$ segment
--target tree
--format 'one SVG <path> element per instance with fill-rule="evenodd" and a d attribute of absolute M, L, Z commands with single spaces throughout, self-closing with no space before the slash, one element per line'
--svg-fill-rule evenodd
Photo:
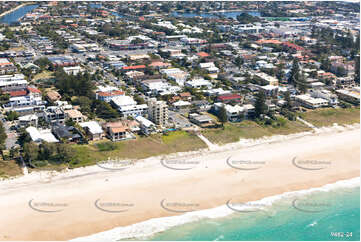
<path fill-rule="evenodd" d="M 4 123 L 0 122 L 0 150 L 4 150 L 5 148 L 5 143 L 7 136 L 6 132 L 5 131 L 5 127 L 4 129 L 3 124 Z"/>
<path fill-rule="evenodd" d="M 293 63 L 290 76 L 289 79 L 289 83 L 296 83 L 299 79 L 299 63 L 297 58 L 296 57 L 293 61 Z"/>
<path fill-rule="evenodd" d="M 321 64 L 320 68 L 325 71 L 328 72 L 331 70 L 331 65 L 330 61 L 327 57 L 321 60 Z"/>
<path fill-rule="evenodd" d="M 259 91 L 256 97 L 255 108 L 255 117 L 258 118 L 262 115 L 260 114 L 265 114 L 267 107 L 265 103 L 266 99 L 264 92 L 260 91 Z"/>
<path fill-rule="evenodd" d="M 347 70 L 342 66 L 338 66 L 336 69 L 336 76 L 341 77 L 346 76 L 347 74 Z"/>
<path fill-rule="evenodd" d="M 241 14 L 237 16 L 237 20 L 241 23 L 239 24 L 247 24 L 255 22 L 260 22 L 260 18 L 259 18 L 255 16 L 253 16 L 247 13 L 241 13 Z"/>
<path fill-rule="evenodd" d="M 299 79 L 298 83 L 298 87 L 299 89 L 302 93 L 306 93 L 307 89 L 308 89 L 308 85 L 306 81 L 306 79 L 304 75 L 302 75 Z"/>
<path fill-rule="evenodd" d="M 19 133 L 18 140 L 17 140 L 20 146 L 24 146 L 25 143 L 29 143 L 31 140 L 31 138 L 29 134 L 28 134 L 24 128 L 22 128 L 17 132 Z"/>
<path fill-rule="evenodd" d="M 46 57 L 42 57 L 38 59 L 34 62 L 37 65 L 43 70 L 51 66 L 51 64 L 50 60 Z"/>
<path fill-rule="evenodd" d="M 19 116 L 17 112 L 15 111 L 9 111 L 4 114 L 8 117 L 5 118 L 9 121 L 13 121 L 16 120 Z"/>
<path fill-rule="evenodd" d="M 288 110 L 289 109 L 291 108 L 291 103 L 290 94 L 288 90 L 286 93 L 285 91 L 285 95 L 284 98 L 286 102 L 285 106 Z"/>
<path fill-rule="evenodd" d="M 239 67 L 240 67 L 244 64 L 244 60 L 239 56 L 238 55 L 235 59 L 235 64 Z"/>
<path fill-rule="evenodd" d="M 355 57 L 355 74 L 354 79 L 355 83 L 361 84 L 360 83 L 360 57 L 359 55 Z"/>
<path fill-rule="evenodd" d="M 50 160 L 57 151 L 56 144 L 52 143 L 44 142 L 39 146 L 39 156 L 38 158 L 42 160 Z"/>
<path fill-rule="evenodd" d="M 98 117 L 108 120 L 106 119 L 113 119 L 118 117 L 118 111 L 111 107 L 111 105 L 103 101 L 98 101 L 100 102 L 96 102 L 96 113 Z"/>
<path fill-rule="evenodd" d="M 69 162 L 71 159 L 75 154 L 75 153 L 71 146 L 70 146 L 66 144 L 58 144 L 57 147 L 57 158 L 63 162 Z"/>
<path fill-rule="evenodd" d="M 226 123 L 228 119 L 227 118 L 227 113 L 224 105 L 222 105 L 222 106 L 218 112 L 218 118 L 221 123 L 222 123 L 222 127 L 224 127 L 224 123 Z"/>
<path fill-rule="evenodd" d="M 33 142 L 28 142 L 30 143 L 25 143 L 23 148 L 25 157 L 26 162 L 27 161 L 32 161 L 37 160 L 39 152 L 39 147 Z"/>
<path fill-rule="evenodd" d="M 145 104 L 146 103 L 144 99 L 145 98 L 143 98 L 137 94 L 134 95 L 134 100 L 139 104 Z"/>
<path fill-rule="evenodd" d="M 84 96 L 80 96 L 76 101 L 77 105 L 78 103 L 80 107 L 82 112 L 86 113 L 90 113 L 91 109 L 92 99 L 91 101 L 88 97 Z"/>

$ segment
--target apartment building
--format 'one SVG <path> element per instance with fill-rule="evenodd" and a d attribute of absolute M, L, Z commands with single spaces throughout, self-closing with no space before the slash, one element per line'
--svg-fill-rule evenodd
<path fill-rule="evenodd" d="M 163 127 L 166 127 L 168 122 L 168 106 L 165 101 L 158 101 L 154 98 L 153 98 L 149 100 L 148 105 L 148 116 L 150 120 L 154 122 L 154 123 Z"/>
<path fill-rule="evenodd" d="M 0 76 L 0 89 L 3 91 L 14 91 L 19 90 L 26 89 L 26 88 L 28 84 L 27 80 L 25 80 L 25 76 L 22 74 L 16 74 L 12 75 L 4 75 Z"/>
<path fill-rule="evenodd" d="M 126 118 L 129 116 L 136 117 L 140 115 L 141 116 L 145 116 L 148 112 L 148 108 L 147 104 L 142 104 L 138 105 L 137 103 L 132 97 L 123 95 L 125 96 L 120 96 L 112 98 L 110 102 L 112 106 L 114 106 L 120 113 L 122 117 Z"/>
<path fill-rule="evenodd" d="M 6 58 L 0 58 L 0 74 L 2 74 L 13 73 L 17 71 L 17 69 L 15 65 Z"/>
<path fill-rule="evenodd" d="M 359 105 L 360 103 L 360 87 L 354 87 L 352 88 L 337 90 L 336 91 L 337 94 L 340 99 L 354 104 Z"/>
<path fill-rule="evenodd" d="M 65 117 L 66 115 L 64 111 L 61 107 L 55 106 L 49 106 L 51 107 L 47 107 L 43 112 L 42 115 L 46 122 L 53 124 L 57 123 L 64 124 L 65 122 Z"/>

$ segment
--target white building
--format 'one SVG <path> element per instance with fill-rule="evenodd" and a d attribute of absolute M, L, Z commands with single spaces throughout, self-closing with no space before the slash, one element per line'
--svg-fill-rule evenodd
<path fill-rule="evenodd" d="M 182 89 L 178 86 L 173 86 L 166 82 L 166 80 L 162 79 L 152 79 L 150 80 L 143 80 L 141 83 L 142 87 L 149 92 L 156 95 L 160 95 L 175 94 L 181 90 Z"/>
<path fill-rule="evenodd" d="M 125 118 L 129 116 L 135 117 L 140 116 L 146 116 L 148 112 L 148 108 L 147 104 L 142 104 L 138 105 L 136 102 L 132 97 L 128 96 L 118 96 L 111 99 L 111 104 L 116 107 L 121 114 Z"/>
<path fill-rule="evenodd" d="M 40 143 L 44 141 L 50 143 L 54 143 L 59 142 L 52 133 L 50 129 L 39 130 L 36 128 L 31 126 L 27 128 L 26 127 L 26 131 L 30 136 L 33 142 L 35 142 Z"/>
<path fill-rule="evenodd" d="M 209 63 L 201 63 L 199 64 L 200 68 L 204 69 L 209 73 L 217 73 L 219 72 L 219 68 L 215 66 L 216 65 L 212 62 L 207 62 Z"/>
<path fill-rule="evenodd" d="M 184 86 L 184 82 L 186 81 L 189 76 L 189 74 L 185 72 L 178 68 L 173 68 L 169 69 L 163 69 L 159 72 L 162 74 L 165 74 L 169 79 L 175 81 L 178 85 L 183 86 Z"/>
<path fill-rule="evenodd" d="M 71 66 L 69 67 L 65 67 L 63 68 L 64 72 L 68 74 L 69 75 L 77 75 L 77 74 L 82 72 L 82 70 L 80 66 Z"/>
<path fill-rule="evenodd" d="M 151 134 L 152 133 L 156 132 L 156 127 L 154 123 L 147 119 L 141 116 L 138 116 L 134 119 L 140 124 L 140 128 L 143 133 L 147 135 Z"/>
<path fill-rule="evenodd" d="M 9 91 L 20 90 L 24 89 L 28 86 L 28 82 L 25 80 L 25 76 L 22 74 L 15 74 L 13 75 L 4 75 L 0 76 L 0 89 L 3 91 Z"/>
<path fill-rule="evenodd" d="M 4 109 L 18 112 L 21 115 L 32 113 L 36 111 L 40 111 L 45 109 L 45 107 L 46 101 L 43 101 L 41 96 L 31 95 L 26 95 L 28 96 L 11 97 L 8 102 L 4 105 Z"/>
<path fill-rule="evenodd" d="M 307 94 L 303 94 L 305 95 L 299 95 L 295 96 L 295 100 L 298 102 L 303 106 L 307 108 L 315 109 L 316 108 L 325 107 L 329 105 L 329 104 L 328 100 L 321 98 L 314 98 Z"/>
<path fill-rule="evenodd" d="M 321 89 L 313 90 L 313 88 L 310 92 L 311 97 L 316 98 L 322 98 L 327 100 L 331 106 L 336 106 L 338 104 L 338 100 L 337 95 L 333 94 L 332 92 L 327 90 Z"/>
<path fill-rule="evenodd" d="M 259 78 L 265 81 L 266 83 L 267 81 L 267 85 L 272 85 L 277 86 L 278 84 L 278 79 L 263 72 L 255 72 L 254 75 Z"/>
<path fill-rule="evenodd" d="M 360 87 L 354 87 L 350 89 L 346 89 L 336 90 L 336 92 L 340 99 L 359 105 L 360 103 Z"/>
<path fill-rule="evenodd" d="M 212 87 L 212 83 L 210 81 L 202 79 L 195 79 L 193 80 L 187 81 L 185 84 L 185 86 L 193 88 L 204 88 L 211 89 Z"/>
<path fill-rule="evenodd" d="M 93 121 L 89 121 L 87 122 L 83 122 L 78 124 L 87 132 L 87 133 L 91 138 L 93 140 L 97 140 L 102 139 L 103 135 L 103 131 L 102 127 L 97 123 L 99 122 Z"/>
<path fill-rule="evenodd" d="M 19 124 L 18 124 L 20 127 L 33 126 L 37 127 L 38 123 L 38 116 L 34 114 L 30 114 L 28 115 L 22 116 L 18 118 L 19 120 Z"/>
<path fill-rule="evenodd" d="M 234 105 L 234 106 L 227 104 L 219 103 L 215 103 L 214 106 L 216 112 L 220 110 L 222 107 L 223 106 L 225 108 L 228 121 L 233 122 L 237 122 L 242 120 L 242 118 L 246 119 L 251 115 L 254 113 L 255 109 L 253 105 L 249 104 L 241 105 L 243 106 L 238 105 Z"/>

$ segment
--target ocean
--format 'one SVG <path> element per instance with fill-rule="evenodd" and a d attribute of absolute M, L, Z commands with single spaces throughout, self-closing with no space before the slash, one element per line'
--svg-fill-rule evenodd
<path fill-rule="evenodd" d="M 228 204 L 217 208 L 193 212 L 177 216 L 153 219 L 133 225 L 119 228 L 85 237 L 75 239 L 75 241 L 108 241 L 131 240 L 185 241 L 189 240 L 196 241 L 208 240 L 243 241 L 280 241 L 294 240 L 317 241 L 329 240 L 342 241 L 360 241 L 360 178 L 348 180 L 341 181 L 318 188 L 287 193 L 262 199 L 248 204 Z"/>

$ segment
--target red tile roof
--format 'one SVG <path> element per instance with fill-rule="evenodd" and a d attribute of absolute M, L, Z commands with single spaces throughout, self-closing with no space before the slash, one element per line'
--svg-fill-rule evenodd
<path fill-rule="evenodd" d="M 288 42 L 284 42 L 283 45 L 288 46 L 286 47 L 292 48 L 298 51 L 300 51 L 304 50 L 304 48 L 295 44 Z"/>
<path fill-rule="evenodd" d="M 204 52 L 200 52 L 196 54 L 200 57 L 207 57 L 210 55 L 208 53 Z"/>
<path fill-rule="evenodd" d="M 261 44 L 282 44 L 282 42 L 278 40 L 270 39 L 261 39 L 257 41 L 256 42 L 256 43 Z"/>
<path fill-rule="evenodd" d="M 182 92 L 184 93 L 180 93 L 179 96 L 182 97 L 191 97 L 191 93 L 187 92 Z"/>
<path fill-rule="evenodd" d="M 222 101 L 228 100 L 239 99 L 241 98 L 241 96 L 237 94 L 228 94 L 230 95 L 226 95 L 218 96 L 218 99 Z"/>
<path fill-rule="evenodd" d="M 135 66 L 128 66 L 121 68 L 124 70 L 130 70 L 143 69 L 147 67 L 144 65 L 137 65 Z"/>
<path fill-rule="evenodd" d="M 30 87 L 27 87 L 27 89 L 29 92 L 36 93 L 41 93 L 41 91 L 39 89 Z"/>
<path fill-rule="evenodd" d="M 103 97 L 108 96 L 117 96 L 124 95 L 124 92 L 123 91 L 115 90 L 117 91 L 107 92 L 98 92 L 99 97 L 100 96 L 105 96 Z"/>
<path fill-rule="evenodd" d="M 21 90 L 19 91 L 10 91 L 9 93 L 11 97 L 27 96 L 25 95 L 27 95 L 27 91 L 25 90 Z"/>

